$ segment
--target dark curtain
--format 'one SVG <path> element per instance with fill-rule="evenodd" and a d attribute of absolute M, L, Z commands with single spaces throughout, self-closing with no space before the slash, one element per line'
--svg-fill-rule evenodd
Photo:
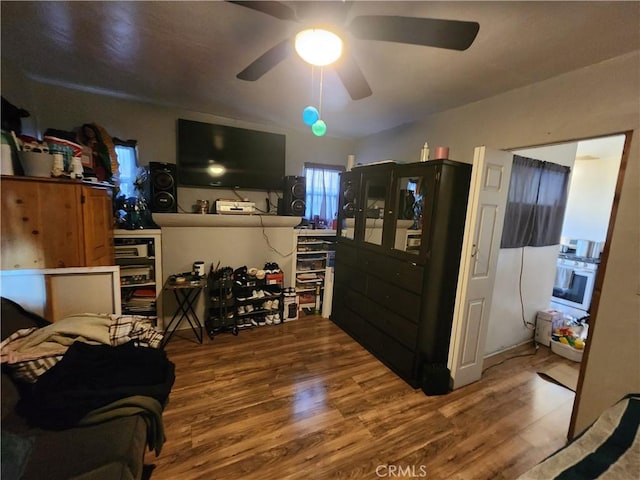
<path fill-rule="evenodd" d="M 570 168 L 563 166 L 516 155 L 514 157 L 504 223 L 501 248 L 518 248 L 526 246 L 545 246 L 559 244 L 566 205 Z"/>

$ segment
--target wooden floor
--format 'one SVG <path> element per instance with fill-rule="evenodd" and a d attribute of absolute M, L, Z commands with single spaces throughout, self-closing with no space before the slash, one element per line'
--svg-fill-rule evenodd
<path fill-rule="evenodd" d="M 572 363 L 541 347 L 535 355 L 512 359 L 486 370 L 481 381 L 442 396 L 427 396 L 406 384 L 334 324 L 320 317 L 309 317 L 285 324 L 242 331 L 237 337 L 226 333 L 196 344 L 189 329 L 173 337 L 165 349 L 176 366 L 176 379 L 164 417 L 167 440 L 159 457 L 148 452 L 144 463 L 154 464 L 151 480 L 228 479 L 374 479 L 378 478 L 477 479 L 514 479 L 565 443 L 575 393 L 540 378 L 535 372 L 554 363 Z M 491 359 L 493 363 L 514 355 L 513 351 Z M 533 346 L 525 346 L 515 353 L 534 352 Z"/>

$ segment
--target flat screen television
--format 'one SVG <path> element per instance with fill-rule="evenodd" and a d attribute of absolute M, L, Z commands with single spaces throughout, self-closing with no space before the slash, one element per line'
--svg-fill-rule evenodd
<path fill-rule="evenodd" d="M 177 161 L 178 184 L 182 186 L 258 190 L 281 190 L 285 169 L 285 135 L 201 122 L 179 119 L 177 145 L 178 150 Z"/>

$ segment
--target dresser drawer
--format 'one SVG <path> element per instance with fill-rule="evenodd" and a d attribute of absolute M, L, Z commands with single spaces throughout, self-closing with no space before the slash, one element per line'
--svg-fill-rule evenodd
<path fill-rule="evenodd" d="M 363 272 L 341 261 L 336 260 L 335 266 L 334 281 L 336 285 L 340 284 L 358 291 L 362 293 L 366 292 L 366 278 Z"/>
<path fill-rule="evenodd" d="M 417 384 L 414 373 L 415 371 L 414 367 L 416 358 L 416 354 L 383 332 L 374 327 L 370 326 L 366 336 L 365 345 L 379 359 L 391 368 L 410 384 L 415 387 Z"/>
<path fill-rule="evenodd" d="M 361 251 L 358 258 L 361 269 L 363 269 L 369 274 L 376 276 L 402 288 L 421 295 L 423 289 L 423 279 L 424 271 L 423 267 L 414 263 L 396 259 L 367 251 Z"/>
<path fill-rule="evenodd" d="M 420 318 L 420 312 L 421 300 L 420 296 L 373 276 L 367 275 L 367 290 L 366 295 L 369 299 L 417 324 Z"/>
<path fill-rule="evenodd" d="M 358 268 L 359 266 L 357 257 L 358 251 L 357 249 L 346 245 L 342 243 L 338 242 L 336 245 L 335 256 L 335 261 L 340 262 L 351 267 Z"/>
<path fill-rule="evenodd" d="M 396 340 L 411 351 L 417 351 L 417 344 L 418 326 L 414 323 L 384 308 L 382 308 L 371 302 L 369 305 L 369 310 L 366 317 L 372 325 Z"/>

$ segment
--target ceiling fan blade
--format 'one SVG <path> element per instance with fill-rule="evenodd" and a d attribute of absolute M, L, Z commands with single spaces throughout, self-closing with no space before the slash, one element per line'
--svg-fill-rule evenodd
<path fill-rule="evenodd" d="M 345 88 L 353 100 L 357 100 L 368 97 L 373 93 L 364 75 L 352 56 L 347 52 L 343 52 L 343 57 L 334 67 Z"/>
<path fill-rule="evenodd" d="M 296 12 L 288 6 L 278 1 L 243 1 L 227 0 L 231 3 L 261 12 L 276 18 L 283 20 L 296 20 Z"/>
<path fill-rule="evenodd" d="M 258 58 L 241 72 L 237 76 L 238 79 L 249 81 L 256 81 L 266 73 L 290 55 L 293 51 L 292 43 L 291 39 L 285 39 L 270 49 Z"/>
<path fill-rule="evenodd" d="M 411 44 L 458 50 L 465 50 L 471 46 L 479 30 L 479 24 L 474 22 L 425 18 L 392 16 L 357 16 L 351 23 L 349 28 L 352 34 L 360 39 L 385 41 Z"/>
<path fill-rule="evenodd" d="M 316 24 L 322 24 L 327 23 L 329 24 L 344 25 L 349 11 L 352 7 L 354 2 L 350 0 L 332 1 L 296 1 L 292 3 L 295 10 L 296 18 L 301 21 L 306 22 L 311 21 Z"/>

